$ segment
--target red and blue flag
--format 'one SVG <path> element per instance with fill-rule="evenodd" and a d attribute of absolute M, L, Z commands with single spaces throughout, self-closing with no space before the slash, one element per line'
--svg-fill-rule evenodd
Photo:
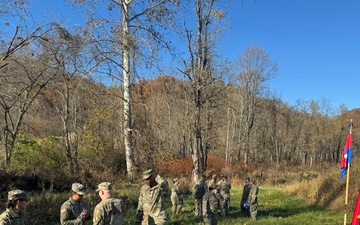
<path fill-rule="evenodd" d="M 349 133 L 346 139 L 346 141 L 344 149 L 342 156 L 340 168 L 341 168 L 341 179 L 344 179 L 345 177 L 346 172 L 348 168 L 348 166 L 351 162 L 352 154 L 352 133 Z"/>

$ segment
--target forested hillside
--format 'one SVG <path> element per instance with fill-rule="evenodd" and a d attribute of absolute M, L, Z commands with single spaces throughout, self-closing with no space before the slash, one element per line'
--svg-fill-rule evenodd
<path fill-rule="evenodd" d="M 356 157 L 359 139 L 357 124 L 360 119 L 359 109 L 348 111 L 344 105 L 334 107 L 328 101 L 298 101 L 298 105 L 290 106 L 269 89 L 269 81 L 277 74 L 278 66 L 260 46 L 249 47 L 233 62 L 229 62 L 216 53 L 217 40 L 223 31 L 226 12 L 217 1 L 197 0 L 195 5 L 191 0 L 182 5 L 175 1 L 160 1 L 155 6 L 151 0 L 143 4 L 130 1 L 110 1 L 109 5 L 88 6 L 93 1 L 71 1 L 75 7 L 90 7 L 83 11 L 87 22 L 76 29 L 64 26 L 56 20 L 42 25 L 28 19 L 15 20 L 31 14 L 26 1 L 1 1 L 4 10 L 0 11 L 0 16 L 7 20 L 2 31 L 0 55 L 0 151 L 1 169 L 5 173 L 39 179 L 43 189 L 52 189 L 59 181 L 71 183 L 74 179 L 89 184 L 107 177 L 123 176 L 133 180 L 139 171 L 152 167 L 160 171 L 196 178 L 201 173 L 212 173 L 211 160 L 215 158 L 219 169 L 240 178 L 248 174 L 263 178 L 267 177 L 269 182 L 285 182 L 282 178 L 285 169 L 290 167 L 299 172 L 323 169 L 339 164 L 350 119 L 354 122 L 353 150 Z M 181 62 L 173 68 L 173 73 L 164 75 L 158 65 L 164 50 L 171 52 L 173 57 Z M 181 53 L 166 34 L 171 31 L 179 36 L 187 51 Z M 179 18 L 188 13 L 189 6 L 194 9 L 192 17 L 195 25 L 179 23 Z M 108 19 L 91 10 L 103 9 L 110 14 Z"/>

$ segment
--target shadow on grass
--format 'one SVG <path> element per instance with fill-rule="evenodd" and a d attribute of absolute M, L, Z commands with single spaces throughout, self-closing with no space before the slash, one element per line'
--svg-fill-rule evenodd
<path fill-rule="evenodd" d="M 263 217 L 267 217 L 284 218 L 292 216 L 309 212 L 323 211 L 325 208 L 320 206 L 312 205 L 308 206 L 291 207 L 272 207 L 274 208 L 264 210 L 260 208 L 258 211 L 258 216 L 259 218 Z"/>

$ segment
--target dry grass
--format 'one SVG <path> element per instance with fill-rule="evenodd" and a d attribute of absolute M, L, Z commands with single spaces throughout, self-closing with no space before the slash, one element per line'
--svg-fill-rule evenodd
<path fill-rule="evenodd" d="M 318 176 L 300 181 L 291 182 L 291 183 L 283 186 L 284 191 L 289 194 L 293 194 L 301 198 L 306 199 L 309 203 L 326 207 L 335 210 L 344 210 L 345 201 L 346 185 L 345 180 L 341 180 L 340 175 L 340 168 L 337 166 L 333 166 Z M 350 169 L 350 179 L 348 191 L 348 212 L 353 212 L 354 206 L 357 199 L 358 192 L 360 185 L 360 180 L 357 175 L 360 170 L 360 160 L 355 160 L 352 165 Z"/>

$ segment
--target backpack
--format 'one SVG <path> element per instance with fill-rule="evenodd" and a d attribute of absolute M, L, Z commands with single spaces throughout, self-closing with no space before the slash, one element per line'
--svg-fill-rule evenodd
<path fill-rule="evenodd" d="M 204 195 L 206 191 L 204 185 L 200 184 L 202 183 L 198 184 L 198 183 L 194 185 L 192 193 L 195 198 L 197 199 L 201 199 Z"/>

